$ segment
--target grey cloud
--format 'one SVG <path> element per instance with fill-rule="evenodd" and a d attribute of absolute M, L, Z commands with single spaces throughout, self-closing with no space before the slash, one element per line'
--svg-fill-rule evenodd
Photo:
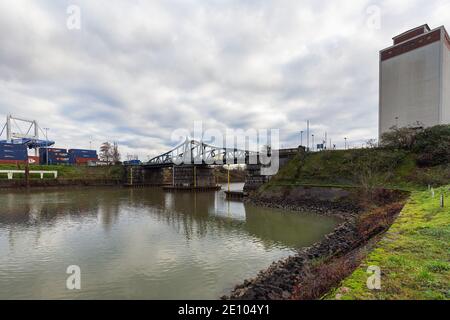
<path fill-rule="evenodd" d="M 293 1 L 285 0 L 245 1 L 210 1 L 188 0 L 148 1 L 77 1 L 82 13 L 82 30 L 70 31 L 65 27 L 67 6 L 71 1 L 47 1 L 6 0 L 0 4 L 0 116 L 11 113 L 35 118 L 48 127 L 60 146 L 87 147 L 91 140 L 96 148 L 102 141 L 115 140 L 121 142 L 123 154 L 138 153 L 143 159 L 173 147 L 172 132 L 178 128 L 192 129 L 193 121 L 203 120 L 206 128 L 280 128 L 283 146 L 293 146 L 299 144 L 299 132 L 304 129 L 309 118 L 318 137 L 326 132 L 337 141 L 350 134 L 349 139 L 358 142 L 377 136 L 378 76 L 378 51 L 389 44 L 392 36 L 407 29 L 426 22 L 433 26 L 444 24 L 450 17 L 446 1 L 396 1 L 392 0 L 366 1 Z M 371 5 L 379 5 L 382 15 L 382 30 L 369 30 L 366 26 L 366 8 Z"/>

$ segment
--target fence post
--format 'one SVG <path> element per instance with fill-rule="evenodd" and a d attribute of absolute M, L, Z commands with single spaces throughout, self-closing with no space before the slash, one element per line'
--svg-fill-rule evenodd
<path fill-rule="evenodd" d="M 30 176 L 29 168 L 29 164 L 27 160 L 25 167 L 25 177 L 26 187 L 29 188 L 29 174 Z"/>
<path fill-rule="evenodd" d="M 444 202 L 444 193 L 441 193 L 440 202 L 440 207 L 443 208 L 444 208 L 445 203 Z"/>

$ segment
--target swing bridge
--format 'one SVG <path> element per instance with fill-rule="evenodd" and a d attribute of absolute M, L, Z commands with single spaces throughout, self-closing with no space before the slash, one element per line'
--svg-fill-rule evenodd
<path fill-rule="evenodd" d="M 214 174 L 214 166 L 233 165 L 246 165 L 247 172 L 244 190 L 254 190 L 268 181 L 273 174 L 273 170 L 265 170 L 269 168 L 278 167 L 298 153 L 299 149 L 268 150 L 266 153 L 235 148 L 218 147 L 199 141 L 186 139 L 182 144 L 167 152 L 150 159 L 147 163 L 127 167 L 127 186 L 146 185 L 163 185 L 172 190 L 210 190 L 218 188 Z M 172 179 L 167 179 L 168 175 Z"/>

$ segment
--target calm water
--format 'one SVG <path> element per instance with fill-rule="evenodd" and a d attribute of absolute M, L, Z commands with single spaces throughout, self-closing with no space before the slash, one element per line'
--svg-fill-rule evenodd
<path fill-rule="evenodd" d="M 214 299 L 229 292 L 237 283 L 256 275 L 258 271 L 267 267 L 275 260 L 291 255 L 298 248 L 310 245 L 319 240 L 333 229 L 338 222 L 334 219 L 259 208 L 225 200 L 223 192 L 196 194 L 177 194 L 165 193 L 158 189 L 135 189 L 92 188 L 88 189 L 67 189 L 63 191 L 0 192 L 0 299 L 93 299 Z M 78 265 L 81 269 L 81 291 L 66 290 L 66 270 L 69 265 Z M 234 185 L 232 189 L 238 189 L 243 185 Z"/>

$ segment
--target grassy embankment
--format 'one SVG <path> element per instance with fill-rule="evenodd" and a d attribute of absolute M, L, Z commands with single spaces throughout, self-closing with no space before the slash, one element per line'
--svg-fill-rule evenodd
<path fill-rule="evenodd" d="M 53 165 L 46 166 L 34 165 L 30 165 L 28 170 L 58 171 L 58 179 L 61 180 L 120 180 L 123 176 L 123 167 L 119 166 L 90 167 L 86 166 L 75 166 Z M 0 165 L 0 170 L 24 170 L 26 166 L 22 165 L 16 166 L 17 165 Z M 22 174 L 14 174 L 14 180 L 24 180 L 24 175 Z M 40 179 L 40 175 L 30 175 L 30 179 L 36 180 Z M 2 180 L 7 180 L 7 175 L 1 173 L 0 178 Z M 53 179 L 52 175 L 44 175 L 45 179 Z"/>
<path fill-rule="evenodd" d="M 46 166 L 34 165 L 30 165 L 29 169 L 32 170 L 58 171 L 58 176 L 60 180 L 118 180 L 122 179 L 124 172 L 124 168 L 121 166 L 101 166 L 97 167 L 77 166 L 53 165 Z M 234 170 L 230 170 L 230 182 L 244 182 L 245 180 L 246 171 L 244 170 L 232 169 Z M 226 183 L 228 180 L 228 172 L 227 168 L 221 167 L 217 167 L 214 172 L 218 182 L 221 183 Z M 17 165 L 0 165 L 0 170 L 24 170 L 26 166 L 22 165 L 16 166 Z M 14 174 L 14 180 L 24 180 L 24 174 Z M 30 175 L 30 179 L 38 180 L 41 176 L 37 175 Z M 7 180 L 7 175 L 5 174 L 0 174 L 0 180 Z M 53 179 L 52 175 L 45 175 L 44 179 Z"/>
<path fill-rule="evenodd" d="M 401 150 L 373 149 L 355 149 L 353 150 L 338 150 L 299 155 L 285 166 L 279 172 L 264 188 L 268 189 L 278 186 L 313 185 L 323 186 L 356 187 L 372 188 L 381 187 L 411 191 L 416 190 L 422 190 L 430 185 L 435 186 L 446 185 L 450 180 L 450 164 L 428 167 L 420 167 L 416 165 L 415 154 Z"/>
<path fill-rule="evenodd" d="M 448 184 L 450 180 L 450 164 L 434 166 L 418 167 L 415 153 L 402 150 L 374 149 L 363 149 L 361 150 L 333 151 L 299 155 L 286 166 L 280 170 L 279 174 L 259 191 L 262 192 L 302 185 L 350 187 L 359 187 L 368 190 L 380 187 L 411 191 L 411 197 L 398 218 L 363 262 L 342 284 L 340 288 L 330 293 L 326 298 L 332 298 L 353 299 L 450 299 L 450 194 Z M 369 275 L 366 273 L 367 267 L 372 265 L 379 266 L 382 271 L 382 289 L 378 291 L 370 291 L 365 284 Z M 440 208 L 440 193 L 445 193 L 446 203 L 445 208 Z M 434 199 L 428 190 L 429 185 L 436 188 Z"/>
<path fill-rule="evenodd" d="M 450 185 L 436 190 L 433 198 L 430 191 L 414 191 L 409 201 L 395 222 L 374 249 L 364 260 L 360 267 L 355 270 L 352 275 L 343 281 L 340 287 L 327 295 L 326 299 L 387 299 L 391 300 L 398 299 L 450 299 L 450 204 L 443 208 L 440 207 L 440 194 L 444 193 L 449 202 L 450 198 Z M 381 279 L 381 290 L 368 290 L 366 283 L 368 276 L 367 270 L 368 266 L 379 266 L 382 272 Z"/>

